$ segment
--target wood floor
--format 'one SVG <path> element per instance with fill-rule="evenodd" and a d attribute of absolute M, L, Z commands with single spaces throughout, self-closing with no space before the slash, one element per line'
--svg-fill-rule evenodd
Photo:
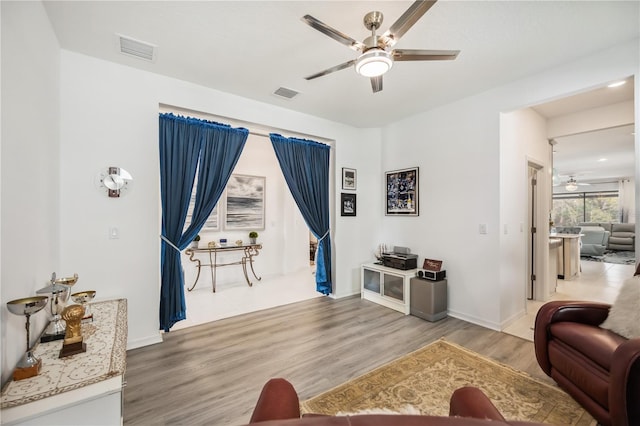
<path fill-rule="evenodd" d="M 532 343 L 517 337 L 483 328 L 454 318 L 449 318 L 433 323 L 397 312 L 361 299 L 357 296 L 338 300 L 323 297 L 226 319 L 164 334 L 164 343 L 128 351 L 124 405 L 124 425 L 238 425 L 247 423 L 263 384 L 271 377 L 285 377 L 295 386 L 301 400 L 307 399 L 436 340 L 441 337 L 523 371 L 548 383 L 553 383 L 539 368 L 536 362 Z"/>

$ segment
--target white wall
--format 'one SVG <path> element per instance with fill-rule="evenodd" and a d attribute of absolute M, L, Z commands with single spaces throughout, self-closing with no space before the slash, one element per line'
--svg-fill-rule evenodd
<path fill-rule="evenodd" d="M 333 152 L 336 177 L 343 166 L 357 167 L 364 176 L 378 174 L 380 140 L 375 132 L 354 128 L 234 96 L 185 82 L 161 76 L 62 50 L 61 58 L 61 90 L 62 96 L 61 133 L 61 204 L 70 207 L 61 218 L 61 260 L 63 268 L 78 271 L 84 286 L 97 290 L 99 298 L 127 297 L 129 301 L 129 347 L 136 347 L 158 341 L 159 257 L 158 118 L 159 104 L 171 105 L 280 129 L 286 129 L 335 141 Z M 354 292 L 353 271 L 363 259 L 367 259 L 378 228 L 379 218 L 366 216 L 366 211 L 344 227 L 341 219 L 333 222 L 333 233 L 349 241 L 361 241 L 347 253 L 337 243 L 335 248 L 334 293 L 337 297 Z M 111 164 L 126 168 L 135 178 L 134 188 L 123 199 L 109 199 L 94 188 L 93 178 L 100 169 Z M 360 181 L 359 192 L 366 207 L 379 195 L 379 182 Z M 111 225 L 120 228 L 120 240 L 108 240 L 107 231 Z M 352 225 L 361 221 L 368 223 L 366 230 Z M 352 152 L 358 152 L 357 160 L 350 157 Z"/>
<path fill-rule="evenodd" d="M 391 125 L 383 130 L 382 170 L 387 171 L 415 166 L 419 167 L 420 194 L 419 205 L 420 213 L 418 217 L 385 217 L 383 221 L 384 241 L 397 245 L 410 247 L 419 257 L 417 264 L 421 265 L 424 258 L 443 260 L 448 279 L 449 313 L 454 316 L 497 329 L 500 317 L 498 289 L 499 275 L 499 239 L 497 231 L 500 222 L 499 211 L 499 117 L 496 112 L 495 100 L 488 99 L 488 103 L 476 97 L 444 106 Z M 488 234 L 479 235 L 479 224 L 487 224 Z"/>
<path fill-rule="evenodd" d="M 336 298 L 360 293 L 360 265 L 374 260 L 374 252 L 378 244 L 383 241 L 384 230 L 381 221 L 384 210 L 383 196 L 384 192 L 383 180 L 380 167 L 381 161 L 380 140 L 381 134 L 379 129 L 361 129 L 357 138 L 358 143 L 343 144 L 336 152 L 335 188 L 336 196 L 336 203 L 334 209 L 335 221 L 333 227 L 338 230 L 332 237 L 333 245 L 340 248 L 338 255 L 334 255 L 335 263 L 340 274 L 340 285 L 335 294 Z M 340 192 L 356 194 L 356 217 L 341 216 Z M 342 167 L 356 169 L 356 191 L 342 190 Z"/>
<path fill-rule="evenodd" d="M 509 141 L 500 139 L 500 113 L 512 111 L 639 73 L 639 43 L 637 39 L 513 83 L 408 118 L 384 128 L 382 145 L 383 171 L 419 165 L 421 187 L 420 216 L 416 218 L 383 218 L 384 236 L 390 241 L 409 246 L 422 257 L 442 258 L 446 264 L 449 288 L 449 313 L 500 330 L 522 306 L 521 280 L 506 258 L 522 259 L 523 247 L 515 254 L 510 251 L 513 241 L 502 234 L 505 225 L 510 229 L 518 229 L 524 218 L 520 210 L 511 208 L 510 203 L 522 203 L 524 168 L 526 164 L 523 150 L 510 148 Z M 479 235 L 478 224 L 488 224 L 488 235 Z M 635 109 L 636 129 L 639 111 Z"/>
<path fill-rule="evenodd" d="M 594 108 L 549 119 L 547 124 L 549 140 L 556 137 L 571 135 L 620 126 L 634 124 L 634 101 L 627 101 L 598 108 Z"/>
<path fill-rule="evenodd" d="M 1 58 L 2 68 L 1 198 L 1 258 L 0 357 L 2 361 L 2 383 L 7 380 L 26 348 L 25 318 L 13 315 L 5 307 L 8 301 L 35 295 L 35 291 L 45 286 L 53 271 L 64 277 L 74 271 L 61 269 L 58 262 L 60 234 L 58 224 L 60 211 L 59 190 L 59 47 L 43 7 L 40 2 L 1 2 L 2 34 Z M 32 317 L 32 344 L 48 320 L 45 310 Z"/>
<path fill-rule="evenodd" d="M 503 222 L 500 230 L 501 238 L 501 266 L 502 274 L 501 285 L 502 300 L 501 309 L 503 322 L 512 320 L 524 313 L 526 290 L 531 283 L 527 274 L 530 253 L 528 247 L 530 198 L 528 197 L 530 184 L 527 172 L 529 162 L 542 167 L 537 174 L 536 223 L 537 231 L 535 253 L 536 259 L 534 299 L 544 300 L 551 285 L 555 291 L 555 283 L 548 283 L 548 248 L 551 176 L 551 148 L 548 142 L 546 120 L 532 109 L 526 108 L 509 113 L 502 114 L 500 135 L 501 141 L 501 216 L 508 219 Z M 509 218 L 521 218 L 519 223 L 509 222 Z"/>

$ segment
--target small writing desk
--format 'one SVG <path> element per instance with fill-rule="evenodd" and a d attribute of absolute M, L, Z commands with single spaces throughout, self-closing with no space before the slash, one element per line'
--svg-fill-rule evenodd
<path fill-rule="evenodd" d="M 203 266 L 210 266 L 213 292 L 216 291 L 216 267 L 235 265 L 242 265 L 244 275 L 248 285 L 252 287 L 252 283 L 249 278 L 247 270 L 247 263 L 250 266 L 252 274 L 258 280 L 262 279 L 255 274 L 253 263 L 253 257 L 259 255 L 259 250 L 263 248 L 261 244 L 249 244 L 247 245 L 240 245 L 218 246 L 210 248 L 190 248 L 185 250 L 185 254 L 189 255 L 189 260 L 196 263 L 197 275 L 193 285 L 187 291 L 192 291 L 195 287 L 198 281 L 200 275 L 200 271 Z M 217 257 L 218 253 L 226 253 L 229 252 L 242 252 L 242 258 L 238 261 L 223 263 L 217 263 Z M 208 253 L 209 257 L 209 263 L 202 263 L 200 259 L 193 257 L 198 253 Z"/>

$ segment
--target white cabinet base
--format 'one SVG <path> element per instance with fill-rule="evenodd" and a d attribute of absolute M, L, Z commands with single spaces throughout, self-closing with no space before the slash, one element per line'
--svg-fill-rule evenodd
<path fill-rule="evenodd" d="M 410 279 L 416 276 L 417 269 L 405 270 L 400 270 L 379 265 L 372 263 L 361 265 L 361 298 L 403 313 L 408 316 L 410 312 Z"/>

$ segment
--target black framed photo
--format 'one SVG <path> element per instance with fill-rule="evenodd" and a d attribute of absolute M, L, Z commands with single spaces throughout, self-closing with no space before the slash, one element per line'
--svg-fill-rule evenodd
<path fill-rule="evenodd" d="M 419 216 L 419 171 L 418 167 L 385 172 L 386 184 L 386 215 Z"/>
<path fill-rule="evenodd" d="M 342 190 L 356 190 L 356 179 L 357 173 L 355 169 L 347 168 L 342 168 Z"/>
<path fill-rule="evenodd" d="M 356 194 L 345 193 L 341 193 L 341 216 L 356 216 Z"/>

